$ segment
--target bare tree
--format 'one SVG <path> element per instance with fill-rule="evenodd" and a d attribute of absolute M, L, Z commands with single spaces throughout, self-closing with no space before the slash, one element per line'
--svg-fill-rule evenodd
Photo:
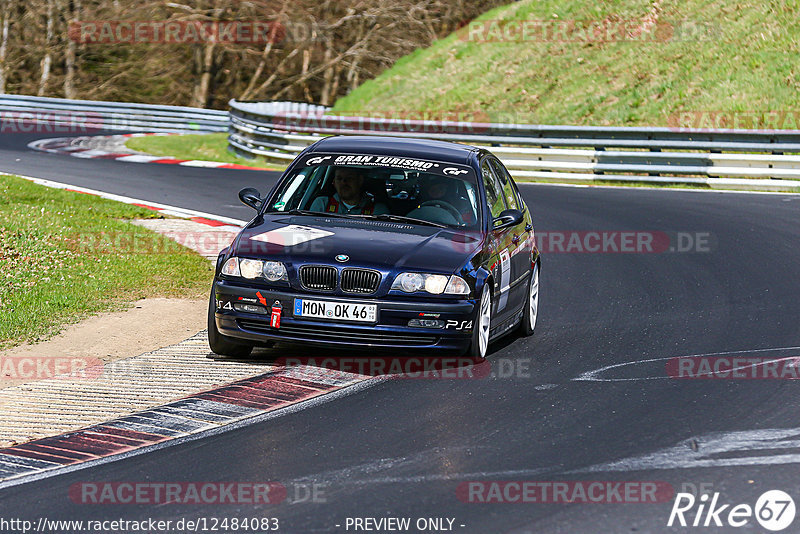
<path fill-rule="evenodd" d="M 2 19 L 2 26 L 0 30 L 0 94 L 5 94 L 6 90 L 7 70 L 6 59 L 7 57 L 9 30 L 10 8 L 11 0 L 0 0 L 0 16 Z"/>
<path fill-rule="evenodd" d="M 54 27 L 55 23 L 54 18 L 54 0 L 47 0 L 46 21 L 46 37 L 45 52 L 41 62 L 41 75 L 37 95 L 42 97 L 45 93 L 50 75 L 52 60 L 52 44 L 54 37 Z"/>
<path fill-rule="evenodd" d="M 282 0 L 279 11 L 275 15 L 272 26 L 270 29 L 269 37 L 259 58 L 259 62 L 246 87 L 239 98 L 246 101 L 252 94 L 258 81 L 262 75 L 266 67 L 277 41 L 280 37 L 279 32 L 285 31 L 286 11 L 290 3 L 286 0 Z"/>
<path fill-rule="evenodd" d="M 238 0 L 230 3 L 223 0 L 138 0 L 25 0 L 0 0 L 0 91 L 77 98 L 146 102 L 224 108 L 231 97 L 248 100 L 278 98 L 329 104 L 393 64 L 398 58 L 443 36 L 471 18 L 509 0 Z M 209 40 L 190 43 L 92 40 L 81 40 L 83 31 L 69 32 L 69 28 L 85 28 L 94 21 L 153 21 L 170 22 L 256 21 L 274 23 L 274 33 L 264 42 L 233 42 Z"/>
<path fill-rule="evenodd" d="M 68 38 L 66 42 L 65 55 L 65 74 L 63 88 L 65 97 L 69 99 L 76 99 L 75 82 L 76 60 L 76 52 L 77 46 L 75 38 Z M 81 7 L 80 0 L 68 0 L 64 17 L 68 22 L 68 24 L 75 24 L 80 20 L 81 14 Z"/>

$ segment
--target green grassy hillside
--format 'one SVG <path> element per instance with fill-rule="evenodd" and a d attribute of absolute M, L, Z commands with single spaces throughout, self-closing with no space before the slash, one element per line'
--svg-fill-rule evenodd
<path fill-rule="evenodd" d="M 682 126 L 729 127 L 733 115 L 740 127 L 777 127 L 800 128 L 800 15 L 800 1 L 667 0 L 663 1 L 621 0 L 614 2 L 584 2 L 580 0 L 525 0 L 485 13 L 478 21 L 527 21 L 531 30 L 525 39 L 495 43 L 498 29 L 517 26 L 470 26 L 398 61 L 395 66 L 338 101 L 334 111 L 355 115 L 364 110 L 393 113 L 418 111 L 486 113 L 493 122 L 596 125 L 674 125 L 680 116 Z M 603 24 L 618 33 L 605 41 L 591 29 Z M 678 115 L 686 111 L 712 111 L 711 115 Z"/>

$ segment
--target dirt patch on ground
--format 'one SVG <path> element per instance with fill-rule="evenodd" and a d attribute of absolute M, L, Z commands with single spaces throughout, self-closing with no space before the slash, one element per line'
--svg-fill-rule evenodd
<path fill-rule="evenodd" d="M 101 314 L 69 326 L 59 335 L 47 341 L 31 345 L 22 345 L 0 352 L 0 389 L 46 378 L 69 371 L 72 366 L 80 367 L 93 363 L 106 363 L 156 350 L 162 347 L 178 343 L 206 328 L 207 300 L 154 298 L 140 300 L 128 311 Z"/>

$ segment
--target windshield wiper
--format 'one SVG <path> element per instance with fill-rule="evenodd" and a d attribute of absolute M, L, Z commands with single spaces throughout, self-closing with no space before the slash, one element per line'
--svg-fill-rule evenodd
<path fill-rule="evenodd" d="M 292 215 L 302 215 L 322 217 L 328 217 L 349 218 L 349 215 L 334 213 L 317 212 L 313 211 L 298 209 L 292 209 L 284 212 L 282 211 L 271 211 L 268 213 L 276 213 Z"/>
<path fill-rule="evenodd" d="M 405 222 L 442 228 L 448 228 L 447 225 L 420 219 L 398 215 L 388 214 L 373 215 L 351 214 L 327 213 L 316 212 L 307 210 L 297 209 L 292 209 L 287 211 L 271 211 L 267 213 L 275 213 L 291 215 L 302 215 L 324 217 L 349 218 L 361 218 L 397 222 Z"/>
<path fill-rule="evenodd" d="M 401 222 L 407 222 L 422 225 L 426 225 L 441 228 L 448 228 L 447 225 L 430 221 L 405 216 L 389 214 L 380 214 L 378 215 L 357 215 L 357 217 L 367 218 L 386 221 Z"/>

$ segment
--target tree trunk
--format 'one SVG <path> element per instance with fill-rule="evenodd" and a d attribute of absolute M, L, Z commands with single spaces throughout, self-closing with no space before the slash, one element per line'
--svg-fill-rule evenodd
<path fill-rule="evenodd" d="M 7 69 L 6 60 L 8 44 L 10 9 L 10 4 L 11 0 L 0 0 L 2 3 L 2 7 L 0 10 L 0 17 L 2 17 L 2 29 L 0 32 L 0 94 L 6 94 Z"/>
<path fill-rule="evenodd" d="M 329 45 L 326 49 L 323 62 L 330 65 L 325 69 L 323 77 L 323 86 L 321 92 L 321 105 L 326 106 L 330 106 L 330 96 L 331 88 L 334 72 L 334 65 L 331 63 L 332 49 Z"/>
<path fill-rule="evenodd" d="M 303 53 L 303 61 L 302 65 L 301 76 L 305 76 L 310 68 L 311 50 L 306 48 Z M 308 103 L 313 101 L 308 83 L 304 82 L 303 86 L 304 97 Z"/>
<path fill-rule="evenodd" d="M 53 6 L 54 0 L 47 0 L 47 12 L 46 35 L 46 49 L 45 54 L 41 62 L 41 76 L 37 96 L 42 96 L 45 94 L 49 78 L 52 61 L 52 53 L 51 48 L 53 39 L 54 27 L 54 11 Z"/>
<path fill-rule="evenodd" d="M 65 98 L 74 99 L 77 97 L 76 92 L 74 87 L 75 79 L 76 54 L 77 44 L 74 39 L 68 39 L 65 54 L 65 75 L 63 89 Z M 80 21 L 80 14 L 81 8 L 79 0 L 72 0 L 73 7 L 71 13 L 65 13 L 65 19 L 74 22 Z"/>
<path fill-rule="evenodd" d="M 342 64 L 337 64 L 335 67 L 333 79 L 333 83 L 330 90 L 329 99 L 331 105 L 336 101 L 339 90 L 341 75 L 343 68 Z"/>
<path fill-rule="evenodd" d="M 195 87 L 193 95 L 192 106 L 197 107 L 204 108 L 208 105 L 210 83 L 212 75 L 213 62 L 216 43 L 210 41 L 206 43 L 202 60 L 202 70 L 201 75 Z"/>
<path fill-rule="evenodd" d="M 360 56 L 354 59 L 351 63 L 347 76 L 347 80 L 349 83 L 349 87 L 348 91 L 351 92 L 359 85 L 359 76 L 358 65 L 360 60 Z"/>

